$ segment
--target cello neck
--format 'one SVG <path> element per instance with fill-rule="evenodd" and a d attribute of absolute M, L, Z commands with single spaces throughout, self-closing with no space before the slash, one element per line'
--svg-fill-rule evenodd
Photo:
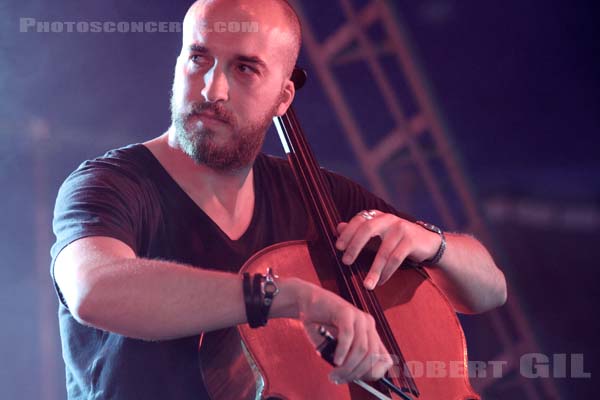
<path fill-rule="evenodd" d="M 283 147 L 300 188 L 307 211 L 313 216 L 321 234 L 321 238 L 327 240 L 334 256 L 338 256 L 335 249 L 335 239 L 337 235 L 337 225 L 341 222 L 341 218 L 332 198 L 331 193 L 325 183 L 321 170 L 300 126 L 292 106 L 291 105 L 283 116 L 274 118 L 274 123 L 276 127 Z"/>

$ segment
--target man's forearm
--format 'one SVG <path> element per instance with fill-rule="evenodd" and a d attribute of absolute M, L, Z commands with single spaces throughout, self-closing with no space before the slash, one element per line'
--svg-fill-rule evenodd
<path fill-rule="evenodd" d="M 446 233 L 447 243 L 447 248 L 438 266 L 427 269 L 433 279 L 443 290 L 449 298 L 457 311 L 465 313 L 474 313 L 483 312 L 504 304 L 507 295 L 506 282 L 503 274 L 496 266 L 490 254 L 481 243 L 471 236 L 459 234 Z"/>
<path fill-rule="evenodd" d="M 241 278 L 235 274 L 200 269 L 164 261 L 135 258 L 120 260 L 91 268 L 87 273 L 87 288 L 77 308 L 77 317 L 82 323 L 127 336 L 149 340 L 162 340 L 193 335 L 198 333 L 236 325 L 246 321 Z M 281 290 L 272 307 L 270 315 L 274 317 L 297 317 L 296 281 L 280 280 Z"/>

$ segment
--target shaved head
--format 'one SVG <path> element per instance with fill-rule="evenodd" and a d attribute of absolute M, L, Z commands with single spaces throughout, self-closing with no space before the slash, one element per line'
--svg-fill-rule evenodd
<path fill-rule="evenodd" d="M 204 20 L 210 12 L 215 10 L 218 7 L 224 6 L 232 10 L 238 11 L 238 15 L 243 15 L 247 18 L 246 21 L 251 21 L 258 20 L 261 15 L 269 16 L 273 18 L 276 16 L 284 22 L 285 29 L 281 29 L 279 38 L 286 43 L 283 53 L 285 66 L 286 76 L 290 77 L 299 55 L 302 42 L 302 31 L 300 19 L 295 11 L 287 0 L 197 0 L 190 7 L 185 16 L 183 24 L 183 46 L 186 46 L 186 37 L 197 26 L 198 22 Z"/>

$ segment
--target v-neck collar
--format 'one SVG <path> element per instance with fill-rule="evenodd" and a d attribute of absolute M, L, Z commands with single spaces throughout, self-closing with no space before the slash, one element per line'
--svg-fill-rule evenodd
<path fill-rule="evenodd" d="M 250 222 L 243 234 L 237 239 L 231 239 L 211 217 L 200 207 L 196 203 L 182 187 L 177 182 L 149 149 L 143 144 L 139 143 L 133 146 L 141 147 L 148 157 L 155 164 L 157 172 L 163 176 L 164 180 L 174 187 L 176 192 L 180 193 L 180 197 L 182 197 L 187 204 L 187 207 L 200 214 L 203 219 L 207 220 L 224 239 L 233 244 L 246 242 L 247 238 L 255 228 L 258 221 L 259 213 L 259 203 L 262 203 L 262 191 L 260 185 L 260 180 L 257 176 L 259 170 L 253 166 L 254 205 Z"/>

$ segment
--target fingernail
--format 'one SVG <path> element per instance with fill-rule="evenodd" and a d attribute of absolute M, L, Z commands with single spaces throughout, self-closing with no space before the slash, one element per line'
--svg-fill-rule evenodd
<path fill-rule="evenodd" d="M 371 278 L 367 278 L 364 282 L 365 287 L 368 289 L 372 290 L 374 288 L 375 284 L 374 280 Z"/>
<path fill-rule="evenodd" d="M 339 250 L 343 250 L 344 248 L 344 242 L 340 240 L 339 239 L 336 243 L 336 248 Z"/>
<path fill-rule="evenodd" d="M 352 263 L 351 262 L 351 257 L 347 255 L 344 255 L 342 259 L 343 263 L 348 264 Z"/>

